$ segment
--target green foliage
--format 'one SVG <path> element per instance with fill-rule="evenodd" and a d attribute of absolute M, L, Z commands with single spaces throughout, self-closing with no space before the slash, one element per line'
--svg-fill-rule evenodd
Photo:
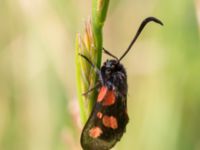
<path fill-rule="evenodd" d="M 128 0 L 124 1 L 114 0 L 109 3 L 109 18 L 103 27 L 106 14 L 95 12 L 101 1 L 92 1 L 92 25 L 98 28 L 93 30 L 93 38 L 98 39 L 98 43 L 94 43 L 98 52 L 91 59 L 98 67 L 100 66 L 102 42 L 113 53 L 119 56 L 129 43 L 142 19 L 148 16 L 154 16 L 162 20 L 165 25 L 162 29 L 153 25 L 148 26 L 135 44 L 133 48 L 123 61 L 127 71 L 129 87 L 128 96 L 128 111 L 130 119 L 126 132 L 121 140 L 116 146 L 115 150 L 127 150 L 131 149 L 140 150 L 200 150 L 199 142 L 200 136 L 200 91 L 199 69 L 200 63 L 200 46 L 198 16 L 199 5 L 197 1 L 188 0 L 148 1 L 137 1 Z M 77 102 L 75 88 L 76 88 L 75 67 L 74 59 L 75 55 L 74 46 L 76 33 L 80 30 L 82 22 L 91 11 L 91 5 L 82 0 L 76 1 L 71 0 L 29 1 L 24 0 L 16 1 L 7 0 L 0 2 L 0 120 L 0 150 L 80 150 L 79 136 L 80 132 L 75 121 L 80 116 L 76 111 L 79 107 L 70 103 Z M 81 100 L 84 111 L 83 121 L 87 119 L 88 111 L 92 106 L 84 104 L 92 101 Z M 77 36 L 77 44 L 86 43 L 85 30 L 83 34 Z M 86 65 L 87 71 L 93 71 L 83 59 L 77 58 Z M 104 28 L 104 40 L 102 40 L 102 28 Z M 94 18 L 98 16 L 99 20 L 95 23 Z M 85 54 L 90 57 L 89 53 L 86 48 Z M 79 96 L 85 98 L 80 94 L 86 90 L 78 92 Z M 89 84 L 84 88 L 88 90 Z M 93 48 L 92 44 L 88 46 Z"/>

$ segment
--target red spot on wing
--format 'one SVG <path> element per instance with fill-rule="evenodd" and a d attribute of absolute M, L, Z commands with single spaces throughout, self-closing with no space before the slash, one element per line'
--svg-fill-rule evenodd
<path fill-rule="evenodd" d="M 97 102 L 101 102 L 103 100 L 107 93 L 108 89 L 106 86 L 102 86 L 100 90 L 98 95 Z"/>
<path fill-rule="evenodd" d="M 103 101 L 103 105 L 106 106 L 108 106 L 114 104 L 116 100 L 115 95 L 113 90 L 109 91 L 108 91 Z"/>
<path fill-rule="evenodd" d="M 108 116 L 104 116 L 102 122 L 103 120 L 103 125 L 106 127 L 110 127 L 110 117 Z"/>
<path fill-rule="evenodd" d="M 105 86 L 102 86 L 100 90 L 98 95 L 97 102 L 102 102 L 103 100 L 103 106 L 108 106 L 114 104 L 116 100 L 114 91 L 112 90 L 107 90 L 109 89 Z"/>
<path fill-rule="evenodd" d="M 93 128 L 89 130 L 89 136 L 93 138 L 96 138 L 100 136 L 103 132 L 100 127 L 93 127 Z"/>
<path fill-rule="evenodd" d="M 100 111 L 99 113 L 98 111 L 97 116 L 100 120 L 101 119 L 103 115 Z"/>
<path fill-rule="evenodd" d="M 118 124 L 117 119 L 113 116 L 104 116 L 102 122 L 103 120 L 103 124 L 106 128 L 107 127 L 114 129 L 117 129 L 118 128 Z"/>
<path fill-rule="evenodd" d="M 115 117 L 111 116 L 110 119 L 110 127 L 113 129 L 117 129 L 118 127 L 117 119 Z"/>

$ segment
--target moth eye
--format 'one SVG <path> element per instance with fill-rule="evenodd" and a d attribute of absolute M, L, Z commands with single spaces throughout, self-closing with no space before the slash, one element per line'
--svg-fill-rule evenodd
<path fill-rule="evenodd" d="M 106 74 L 110 74 L 111 73 L 111 69 L 107 69 L 106 72 Z"/>
<path fill-rule="evenodd" d="M 111 65 L 111 68 L 114 69 L 115 67 L 115 65 Z"/>

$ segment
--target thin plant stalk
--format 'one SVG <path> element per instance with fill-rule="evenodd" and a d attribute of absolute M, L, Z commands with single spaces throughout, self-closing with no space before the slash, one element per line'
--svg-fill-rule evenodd
<path fill-rule="evenodd" d="M 91 92 L 84 96 L 81 94 L 86 92 L 90 89 L 95 86 L 98 78 L 97 75 L 91 65 L 84 59 L 79 55 L 80 53 L 84 55 L 89 59 L 91 60 L 93 64 L 99 68 L 100 68 L 101 62 L 103 42 L 103 37 L 102 33 L 103 27 L 106 17 L 108 7 L 109 3 L 109 0 L 92 0 L 92 21 L 88 20 L 85 25 L 85 30 L 83 34 L 83 35 L 78 34 L 76 38 L 76 52 L 75 56 L 76 66 L 76 74 L 77 88 L 78 98 L 80 110 L 81 122 L 84 123 L 86 122 L 89 115 L 92 109 L 97 96 L 97 91 L 95 90 Z"/>

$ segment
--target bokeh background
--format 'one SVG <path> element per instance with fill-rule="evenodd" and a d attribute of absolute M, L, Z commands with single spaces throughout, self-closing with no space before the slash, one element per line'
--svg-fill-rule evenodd
<path fill-rule="evenodd" d="M 32 1 L 24 0 L 1 0 L 0 3 L 0 150 L 80 150 L 79 138 L 80 134 L 80 123 L 77 121 L 79 116 L 76 95 L 74 52 L 76 33 L 83 31 L 85 21 L 91 13 L 91 0 L 36 0 Z M 127 127 L 127 131 L 120 142 L 115 146 L 114 150 L 200 150 L 200 29 L 200 0 L 167 0 L 163 1 L 159 0 L 111 0 L 106 22 L 104 28 L 104 47 L 119 56 L 123 53 L 136 31 L 140 23 L 145 17 L 152 16 L 156 16 L 164 22 L 165 26 L 162 27 L 152 23 L 146 28 L 128 55 L 123 61 L 128 73 L 129 92 L 128 97 L 128 109 L 130 121 Z M 109 57 L 104 55 L 103 60 Z"/>

